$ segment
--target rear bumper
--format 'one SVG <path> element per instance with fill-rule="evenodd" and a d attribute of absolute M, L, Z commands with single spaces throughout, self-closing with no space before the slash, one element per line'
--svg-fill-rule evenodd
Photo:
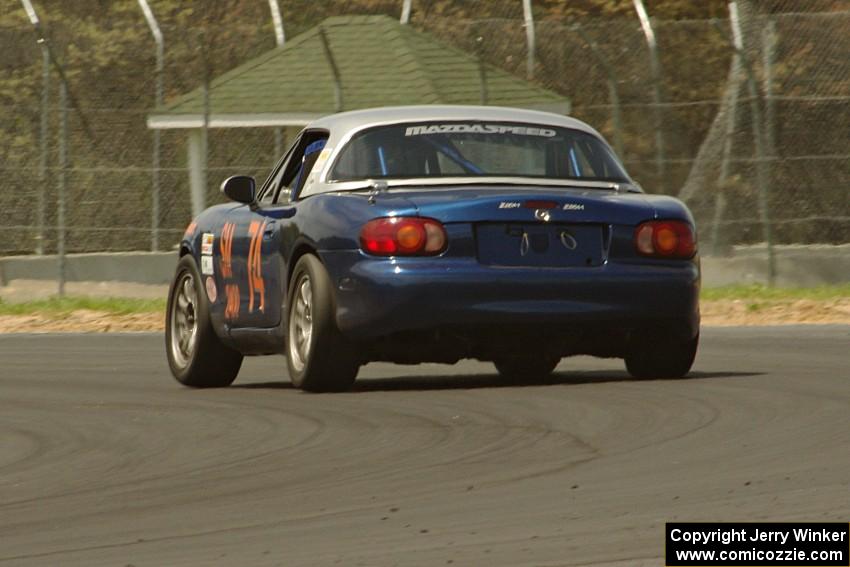
<path fill-rule="evenodd" d="M 422 331 L 456 326 L 490 328 L 501 325 L 553 327 L 587 326 L 599 331 L 631 331 L 657 328 L 690 338 L 699 331 L 698 297 L 700 277 L 698 263 L 609 263 L 591 268 L 509 268 L 485 266 L 470 258 L 433 258 L 377 259 L 355 251 L 326 251 L 321 254 L 336 289 L 338 327 L 352 339 L 371 339 L 408 331 Z"/>

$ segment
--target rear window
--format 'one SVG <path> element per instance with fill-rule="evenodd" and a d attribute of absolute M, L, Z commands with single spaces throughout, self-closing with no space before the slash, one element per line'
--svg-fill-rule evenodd
<path fill-rule="evenodd" d="M 519 123 L 468 122 L 425 122 L 376 127 L 355 134 L 341 152 L 328 178 L 335 181 L 374 179 L 433 177 L 513 176 L 624 182 L 628 177 L 606 144 L 593 135 L 574 129 Z"/>

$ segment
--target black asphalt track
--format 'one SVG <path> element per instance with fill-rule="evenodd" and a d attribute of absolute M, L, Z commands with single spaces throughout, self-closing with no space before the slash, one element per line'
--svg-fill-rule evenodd
<path fill-rule="evenodd" d="M 850 327 L 704 328 L 701 348 L 690 379 L 630 381 L 619 360 L 565 359 L 549 383 L 521 384 L 499 380 L 489 364 L 399 366 L 376 364 L 365 367 L 353 393 L 310 396 L 289 387 L 282 357 L 248 359 L 233 388 L 201 391 L 181 388 L 168 373 L 160 335 L 0 335 L 0 565 L 124 566 L 229 565 L 663 565 L 665 521 L 850 521 Z"/>

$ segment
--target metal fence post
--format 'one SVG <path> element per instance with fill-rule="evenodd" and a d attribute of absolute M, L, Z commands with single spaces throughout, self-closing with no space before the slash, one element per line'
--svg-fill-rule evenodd
<path fill-rule="evenodd" d="M 191 210 L 192 218 L 197 216 L 205 209 L 205 200 L 207 183 L 206 174 L 206 160 L 204 136 L 204 128 L 194 128 L 187 131 L 187 162 L 189 171 L 190 183 L 190 190 Z"/>
<path fill-rule="evenodd" d="M 527 48 L 526 75 L 528 80 L 533 79 L 535 67 L 535 58 L 536 43 L 535 28 L 531 0 L 523 0 L 523 5 L 524 25 L 526 34 Z"/>
<path fill-rule="evenodd" d="M 273 142 L 274 146 L 274 153 L 275 159 L 279 159 L 282 155 L 283 151 L 283 141 L 284 143 L 283 129 L 280 127 L 275 127 L 274 130 L 274 138 Z"/>
<path fill-rule="evenodd" d="M 272 18 L 276 42 L 277 47 L 283 47 L 285 40 L 285 35 L 282 17 L 278 0 L 268 0 L 268 2 Z"/>
<path fill-rule="evenodd" d="M 737 108 L 740 85 L 741 61 L 739 53 L 736 49 L 733 54 L 733 59 L 730 74 L 730 78 L 733 84 L 728 96 L 728 109 L 724 133 L 722 157 L 718 181 L 718 192 L 716 200 L 711 233 L 711 249 L 713 255 L 717 255 L 720 250 L 720 225 L 725 214 L 726 200 L 723 186 L 728 178 L 731 160 L 731 154 L 735 130 L 737 122 Z"/>
<path fill-rule="evenodd" d="M 767 155 L 770 159 L 769 168 L 769 178 L 772 182 L 773 161 L 776 157 L 776 149 L 775 106 L 773 72 L 773 67 L 775 62 L 777 38 L 775 22 L 771 17 L 762 29 L 763 59 L 763 79 L 765 98 L 765 143 Z"/>
<path fill-rule="evenodd" d="M 484 37 L 480 35 L 477 35 L 475 41 L 475 52 L 479 75 L 480 87 L 480 104 L 484 106 L 488 105 L 489 99 L 488 79 L 486 65 L 483 59 L 483 47 Z"/>
<path fill-rule="evenodd" d="M 57 292 L 60 297 L 64 296 L 66 274 L 65 267 L 66 239 L 65 228 L 65 197 L 67 181 L 68 155 L 68 100 L 69 96 L 67 81 L 64 71 L 57 58 L 52 55 L 50 46 L 42 29 L 40 21 L 30 0 L 22 0 L 23 7 L 35 30 L 40 44 L 47 53 L 47 57 L 43 58 L 43 62 L 56 64 L 60 77 L 59 104 L 60 108 L 59 133 L 59 169 L 57 195 L 57 233 L 58 287 Z M 81 121 L 86 131 L 90 132 L 85 118 L 81 114 Z M 42 125 L 42 132 L 46 132 L 46 120 Z M 45 74 L 49 77 L 49 72 Z"/>
<path fill-rule="evenodd" d="M 343 107 L 343 98 L 341 80 L 339 70 L 337 66 L 330 46 L 324 28 L 320 25 L 318 29 L 318 34 L 322 44 L 324 54 L 327 62 L 331 70 L 334 83 L 334 89 L 335 111 L 340 112 Z"/>
<path fill-rule="evenodd" d="M 209 140 L 210 108 L 210 73 L 206 70 L 203 86 L 203 106 L 204 110 L 203 117 L 203 123 L 201 131 L 201 135 L 202 179 L 203 179 L 201 199 L 198 210 L 195 216 L 201 213 L 206 207 L 206 200 L 209 189 L 208 182 Z"/>
<path fill-rule="evenodd" d="M 209 86 L 210 66 L 205 35 L 202 29 L 195 37 L 201 51 L 202 63 L 202 99 L 203 109 L 202 124 L 197 128 L 193 128 L 187 131 L 187 164 L 189 173 L 190 195 L 192 216 L 196 217 L 204 210 L 208 188 L 207 183 L 207 133 L 209 122 Z"/>
<path fill-rule="evenodd" d="M 57 191 L 57 248 L 58 270 L 58 296 L 63 297 L 65 293 L 66 273 L 66 228 L 65 224 L 68 157 L 68 128 L 67 87 L 63 80 L 59 88 L 59 110 L 60 114 L 59 127 L 59 136 L 58 159 L 59 164 Z"/>
<path fill-rule="evenodd" d="M 40 255 L 44 253 L 45 245 L 46 189 L 48 182 L 49 144 L 49 102 L 50 80 L 50 53 L 42 39 L 40 43 L 42 54 L 42 91 L 41 102 L 39 184 L 37 191 L 37 221 L 36 254 Z"/>
<path fill-rule="evenodd" d="M 639 18 L 649 51 L 651 77 L 653 86 L 656 158 L 656 169 L 658 177 L 657 183 L 661 192 L 665 192 L 666 182 L 666 152 L 663 125 L 660 60 L 659 59 L 657 41 L 653 27 L 642 0 L 632 0 Z"/>
<path fill-rule="evenodd" d="M 403 0 L 402 10 L 400 20 L 400 24 L 408 24 L 410 19 L 411 9 L 412 0 Z"/>
<path fill-rule="evenodd" d="M 202 190 L 201 201 L 200 200 L 198 211 L 193 214 L 196 216 L 201 213 L 206 206 L 206 198 L 209 190 L 208 181 L 209 139 L 209 130 L 211 115 L 210 87 L 212 72 L 211 63 L 208 50 L 210 49 L 210 39 L 207 35 L 205 30 L 201 30 L 201 38 L 203 54 L 203 83 L 202 87 L 203 109 L 203 119 L 201 135 L 202 178 L 203 182 L 200 186 Z"/>
<path fill-rule="evenodd" d="M 730 20 L 733 32 L 732 46 L 739 55 L 746 74 L 752 119 L 752 133 L 754 141 L 756 157 L 756 181 L 758 189 L 758 207 L 767 249 L 768 274 L 768 285 L 773 286 L 775 282 L 776 272 L 768 194 L 765 147 L 764 140 L 764 123 L 760 103 L 760 94 L 758 89 L 756 75 L 751 63 L 744 49 L 742 32 L 741 28 L 737 2 L 733 0 L 729 5 Z M 723 34 L 722 28 L 718 27 Z"/>
<path fill-rule="evenodd" d="M 275 35 L 276 48 L 282 48 L 285 43 L 285 35 L 283 21 L 278 0 L 268 0 L 270 10 L 272 18 Z M 274 149 L 275 159 L 277 159 L 282 155 L 283 149 L 283 131 L 281 127 L 274 128 Z"/>
<path fill-rule="evenodd" d="M 152 182 L 151 195 L 151 250 L 156 252 L 159 248 L 160 186 L 160 162 L 161 156 L 160 143 L 160 129 L 153 129 L 153 140 L 151 182 Z M 147 0 L 138 0 L 138 4 L 142 10 L 156 44 L 156 82 L 155 105 L 158 109 L 163 104 L 164 76 L 164 45 L 163 36 Z"/>
<path fill-rule="evenodd" d="M 40 128 L 40 151 L 39 174 L 39 186 L 37 190 L 36 219 L 37 230 L 35 252 L 40 255 L 44 253 L 45 236 L 46 188 L 48 182 L 49 144 L 49 94 L 51 57 L 50 50 L 45 36 L 41 28 L 40 21 L 30 0 L 21 0 L 24 9 L 37 34 L 37 41 L 42 53 L 42 86 Z"/>

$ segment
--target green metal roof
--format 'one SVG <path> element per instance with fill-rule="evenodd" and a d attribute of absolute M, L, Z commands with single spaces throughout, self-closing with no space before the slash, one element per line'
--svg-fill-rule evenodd
<path fill-rule="evenodd" d="M 472 55 L 442 43 L 430 36 L 386 16 L 342 16 L 327 18 L 318 26 L 289 41 L 283 48 L 275 49 L 235 68 L 212 81 L 209 94 L 211 126 L 250 125 L 221 119 L 225 117 L 250 118 L 251 125 L 258 124 L 257 117 L 268 117 L 270 125 L 279 125 L 282 120 L 294 124 L 339 111 L 373 107 L 416 104 L 481 104 L 552 109 L 565 113 L 570 109 L 568 99 L 488 65 L 483 74 L 477 59 Z M 153 128 L 197 127 L 196 118 L 203 115 L 203 92 L 199 88 L 152 112 L 148 123 Z M 339 74 L 341 90 L 337 98 L 333 69 L 323 44 L 322 33 Z M 482 76 L 486 77 L 485 97 L 486 101 L 482 99 Z"/>

